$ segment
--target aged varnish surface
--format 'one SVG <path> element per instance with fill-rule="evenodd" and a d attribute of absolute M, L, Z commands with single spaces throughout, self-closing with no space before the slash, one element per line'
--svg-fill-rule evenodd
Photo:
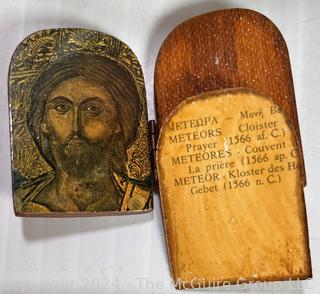
<path fill-rule="evenodd" d="M 159 185 L 173 279 L 177 288 L 189 288 L 221 285 L 225 283 L 236 284 L 245 282 L 302 279 L 310 277 L 311 271 L 306 213 L 301 178 L 301 154 L 296 135 L 283 111 L 269 98 L 246 89 L 233 89 L 217 92 L 210 92 L 189 98 L 180 104 L 164 122 L 159 136 L 157 157 Z"/>
<path fill-rule="evenodd" d="M 152 199 L 150 185 L 150 154 L 149 150 L 146 103 L 144 82 L 141 67 L 135 55 L 127 45 L 115 38 L 106 34 L 83 29 L 54 29 L 35 32 L 20 43 L 13 56 L 9 73 L 9 95 L 11 126 L 12 160 L 14 205 L 16 214 L 20 216 L 66 216 L 99 215 L 148 211 L 152 209 Z"/>

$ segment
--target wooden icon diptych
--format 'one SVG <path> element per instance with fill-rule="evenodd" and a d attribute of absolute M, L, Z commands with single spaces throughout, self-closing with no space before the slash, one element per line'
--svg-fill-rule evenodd
<path fill-rule="evenodd" d="M 212 12 L 189 19 L 175 28 L 162 43 L 155 66 L 154 87 L 157 121 L 150 121 L 148 127 L 146 96 L 142 70 L 137 58 L 129 47 L 118 39 L 106 34 L 84 29 L 52 29 L 39 31 L 29 36 L 18 45 L 11 62 L 9 74 L 9 92 L 13 195 L 15 213 L 19 216 L 61 217 L 106 215 L 148 212 L 153 209 L 152 186 L 158 182 L 171 272 L 176 289 L 219 286 L 224 282 L 235 284 L 248 282 L 305 279 L 312 276 L 309 248 L 307 221 L 303 190 L 306 178 L 290 62 L 286 44 L 279 30 L 269 19 L 257 12 L 245 9 L 227 9 Z"/>
<path fill-rule="evenodd" d="M 22 216 L 69 216 L 114 214 L 150 211 L 152 207 L 150 152 L 149 144 L 145 89 L 142 69 L 135 55 L 129 47 L 118 39 L 103 33 L 82 29 L 51 29 L 37 32 L 29 36 L 19 44 L 12 58 L 9 75 L 9 95 L 11 126 L 12 160 L 14 205 L 16 214 Z"/>

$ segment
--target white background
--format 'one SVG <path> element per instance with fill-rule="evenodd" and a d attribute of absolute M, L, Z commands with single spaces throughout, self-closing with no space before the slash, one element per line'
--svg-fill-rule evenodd
<path fill-rule="evenodd" d="M 35 31 L 47 28 L 72 27 L 79 27 L 91 29 L 114 35 L 129 45 L 137 55 L 144 71 L 147 90 L 150 119 L 154 118 L 153 87 L 153 75 L 155 60 L 162 41 L 172 29 L 182 21 L 205 12 L 219 9 L 236 7 L 251 8 L 268 16 L 279 28 L 286 39 L 290 55 L 303 143 L 308 183 L 305 192 L 308 216 L 311 252 L 314 278 L 307 282 L 280 282 L 257 285 L 195 290 L 188 292 L 259 293 L 319 293 L 320 289 L 320 203 L 319 199 L 320 177 L 320 96 L 320 1 L 296 1 L 290 0 L 274 1 L 216 1 L 168 0 L 164 1 L 140 0 L 116 0 L 112 1 L 84 0 L 0 0 L 0 179 L 0 294 L 13 293 L 43 294 L 52 293 L 84 294 L 89 293 L 164 293 L 175 292 L 171 284 L 158 195 L 155 195 L 155 209 L 153 213 L 137 216 L 64 219 L 22 219 L 14 216 L 12 205 L 10 169 L 7 94 L 7 73 L 11 56 L 15 48 L 22 39 Z"/>

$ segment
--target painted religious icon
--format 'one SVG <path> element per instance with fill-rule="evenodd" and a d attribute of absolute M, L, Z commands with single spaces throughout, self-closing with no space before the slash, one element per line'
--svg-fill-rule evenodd
<path fill-rule="evenodd" d="M 17 215 L 26 216 L 70 216 L 112 214 L 123 212 L 144 212 L 152 209 L 150 155 L 148 140 L 147 115 L 144 83 L 141 67 L 136 57 L 129 47 L 117 39 L 106 34 L 80 29 L 59 29 L 36 32 L 20 43 L 13 56 L 9 74 L 9 97 L 10 105 L 14 208 Z"/>

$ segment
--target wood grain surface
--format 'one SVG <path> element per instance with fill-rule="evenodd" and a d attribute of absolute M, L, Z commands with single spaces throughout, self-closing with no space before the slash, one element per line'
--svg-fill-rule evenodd
<path fill-rule="evenodd" d="M 164 120 L 173 109 L 182 101 L 187 98 L 204 92 L 228 88 L 241 87 L 251 88 L 274 99 L 288 115 L 298 134 L 300 145 L 301 141 L 292 76 L 287 46 L 281 33 L 275 25 L 265 16 L 255 11 L 244 9 L 227 9 L 212 12 L 192 18 L 177 26 L 164 41 L 157 58 L 155 70 L 155 98 L 158 128 L 160 129 Z M 303 172 L 303 178 L 306 185 L 306 179 Z"/>

